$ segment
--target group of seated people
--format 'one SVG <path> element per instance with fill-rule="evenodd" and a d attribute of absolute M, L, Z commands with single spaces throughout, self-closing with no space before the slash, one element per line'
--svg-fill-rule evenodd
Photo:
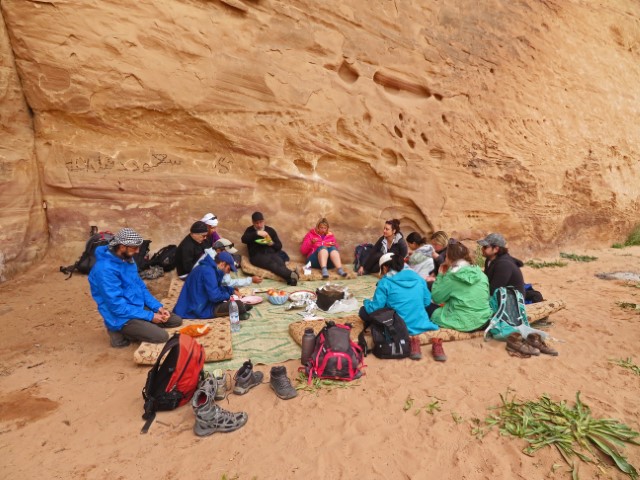
<path fill-rule="evenodd" d="M 392 219 L 384 223 L 382 234 L 356 273 L 360 275 L 380 272 L 381 277 L 372 300 L 366 300 L 359 314 L 365 321 L 367 315 L 380 308 L 393 308 L 405 320 L 410 336 L 441 327 L 470 332 L 485 328 L 492 314 L 489 304 L 489 297 L 497 287 L 512 285 L 524 293 L 524 283 L 520 269 L 521 263 L 509 255 L 504 236 L 494 233 L 478 241 L 486 261 L 484 272 L 474 264 L 467 247 L 441 231 L 433 233 L 429 240 L 416 232 L 409 234 L 406 239 L 400 230 L 400 220 Z M 217 232 L 218 218 L 209 213 L 191 226 L 189 234 L 181 241 L 176 253 L 177 274 L 186 281 L 173 312 L 168 312 L 149 292 L 138 274 L 133 258 L 142 242 L 142 237 L 130 228 L 125 228 L 116 234 L 109 245 L 96 249 L 96 263 L 89 276 L 92 295 L 104 320 L 114 347 L 126 346 L 132 340 L 162 343 L 169 337 L 161 328 L 179 326 L 182 318 L 210 318 L 228 315 L 230 298 L 240 287 L 262 282 L 262 277 L 232 278 L 230 273 L 236 271 L 237 253 L 233 243 L 221 237 Z M 266 225 L 262 212 L 253 212 L 252 225 L 246 228 L 241 241 L 247 245 L 251 264 L 277 274 L 291 286 L 296 286 L 299 277 L 297 272 L 286 267 L 288 258 L 275 229 Z M 323 217 L 304 237 L 300 250 L 312 267 L 321 269 L 323 278 L 327 278 L 329 269 L 336 268 L 339 275 L 346 276 L 335 235 L 329 229 L 329 222 Z M 237 300 L 241 320 L 249 318 L 251 307 Z"/>

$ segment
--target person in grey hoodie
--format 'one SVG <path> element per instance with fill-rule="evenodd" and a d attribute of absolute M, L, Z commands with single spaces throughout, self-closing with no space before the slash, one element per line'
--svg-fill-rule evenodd
<path fill-rule="evenodd" d="M 383 234 L 378 240 L 374 246 L 368 258 L 364 261 L 364 265 L 358 269 L 358 275 L 376 273 L 380 272 L 379 261 L 382 256 L 387 253 L 393 253 L 403 259 L 407 256 L 408 251 L 408 247 L 403 235 L 400 231 L 400 221 L 397 219 L 386 220 L 383 229 Z"/>

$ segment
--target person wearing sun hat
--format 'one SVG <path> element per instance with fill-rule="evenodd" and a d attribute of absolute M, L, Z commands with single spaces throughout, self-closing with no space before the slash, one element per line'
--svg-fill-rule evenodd
<path fill-rule="evenodd" d="M 156 299 L 150 293 L 139 275 L 137 265 L 133 259 L 144 239 L 132 228 L 124 228 L 116 233 L 108 245 L 98 247 L 95 252 L 96 262 L 89 275 L 89 281 L 92 297 L 96 302 L 109 336 L 112 348 L 120 348 L 128 346 L 132 340 L 153 343 L 162 343 L 167 341 L 169 337 L 165 329 L 182 325 L 182 320 L 178 315 L 172 314 Z"/>
<path fill-rule="evenodd" d="M 218 218 L 212 213 L 208 213 L 199 220 L 206 224 L 208 228 L 208 234 L 206 244 L 208 248 L 221 238 L 217 231 L 217 227 L 219 222 Z"/>
<path fill-rule="evenodd" d="M 506 241 L 503 235 L 496 233 L 491 233 L 483 239 L 476 241 L 482 248 L 482 255 L 486 258 L 484 272 L 489 279 L 490 295 L 498 288 L 503 287 L 512 286 L 521 292 L 524 297 L 525 293 L 525 287 L 523 275 L 521 269 L 523 262 L 511 256 L 508 250 Z"/>
<path fill-rule="evenodd" d="M 205 252 L 207 246 L 205 242 L 208 235 L 208 228 L 207 224 L 201 221 L 197 221 L 190 227 L 190 232 L 181 242 L 177 248 L 175 258 L 176 270 L 179 277 L 183 279 L 189 274 L 198 260 Z"/>

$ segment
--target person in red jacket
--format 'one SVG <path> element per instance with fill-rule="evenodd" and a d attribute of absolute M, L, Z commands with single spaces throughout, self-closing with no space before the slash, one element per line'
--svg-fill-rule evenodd
<path fill-rule="evenodd" d="M 339 275 L 346 277 L 347 275 L 343 268 L 338 248 L 338 244 L 333 233 L 329 229 L 329 225 L 326 218 L 322 218 L 317 224 L 315 228 L 311 229 L 305 236 L 300 248 L 301 253 L 306 256 L 312 268 L 321 268 L 323 278 L 329 278 L 328 269 L 336 267 Z"/>

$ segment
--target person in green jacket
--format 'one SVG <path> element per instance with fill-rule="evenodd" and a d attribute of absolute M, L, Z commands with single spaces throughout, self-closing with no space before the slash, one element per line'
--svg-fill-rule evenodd
<path fill-rule="evenodd" d="M 467 247 L 454 239 L 451 239 L 447 248 L 446 261 L 440 266 L 439 273 L 432 287 L 432 301 L 437 304 L 444 304 L 444 306 L 435 310 L 430 319 L 441 327 L 466 332 L 470 332 L 482 329 L 486 327 L 492 315 L 492 311 L 489 304 L 489 283 L 487 277 L 478 266 L 473 264 Z"/>

